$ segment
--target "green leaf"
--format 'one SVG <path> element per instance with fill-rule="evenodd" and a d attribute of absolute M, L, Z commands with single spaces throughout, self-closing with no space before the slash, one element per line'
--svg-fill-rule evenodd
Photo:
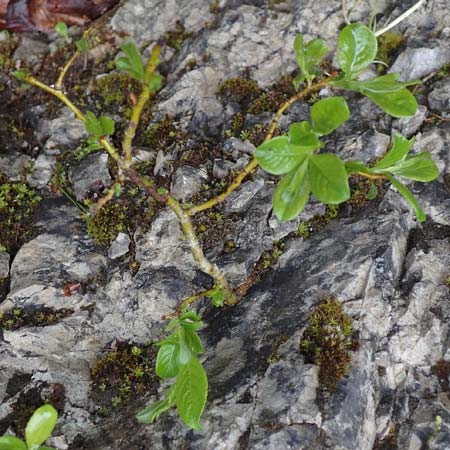
<path fill-rule="evenodd" d="M 330 153 L 312 155 L 309 162 L 309 175 L 311 186 L 311 190 L 315 197 L 324 203 L 331 204 L 338 204 L 350 199 L 350 190 L 348 180 L 348 175 L 344 164 L 338 156 Z"/>
<path fill-rule="evenodd" d="M 307 155 L 316 147 L 314 146 L 303 146 L 290 144 L 288 136 L 280 136 L 271 139 L 261 144 L 257 149 L 255 153 L 255 158 L 264 170 L 272 174 L 279 175 L 287 173 L 294 169 L 296 166 L 300 165 Z"/>
<path fill-rule="evenodd" d="M 174 383 L 167 392 L 164 399 L 153 403 L 149 405 L 138 413 L 136 414 L 136 418 L 140 423 L 149 424 L 153 423 L 159 416 L 161 414 L 176 404 L 175 391 L 176 385 Z"/>
<path fill-rule="evenodd" d="M 90 111 L 89 110 L 86 114 L 85 126 L 88 133 L 96 137 L 98 137 L 102 136 L 103 129 L 101 124 L 94 114 Z"/>
<path fill-rule="evenodd" d="M 367 193 L 366 197 L 368 200 L 372 200 L 376 198 L 378 194 L 378 189 L 374 182 L 371 182 L 370 187 Z"/>
<path fill-rule="evenodd" d="M 439 171 L 433 160 L 428 152 L 424 152 L 413 156 L 391 167 L 384 169 L 386 171 L 401 177 L 416 181 L 427 182 L 434 180 L 439 176 Z"/>
<path fill-rule="evenodd" d="M 378 50 L 378 45 L 376 36 L 367 26 L 360 24 L 349 24 L 340 33 L 338 39 L 338 51 L 337 55 L 338 59 L 339 67 L 345 72 L 346 78 L 354 78 L 370 64 L 373 62 Z"/>
<path fill-rule="evenodd" d="M 12 74 L 16 79 L 21 80 L 25 80 L 28 75 L 29 75 L 29 71 L 25 70 L 17 70 L 12 73 Z"/>
<path fill-rule="evenodd" d="M 193 352 L 197 354 L 201 354 L 204 353 L 204 348 L 201 341 L 199 336 L 193 331 L 189 329 L 185 329 L 184 332 L 186 342 L 188 346 L 192 351 Z"/>
<path fill-rule="evenodd" d="M 157 375 L 161 378 L 172 378 L 177 376 L 179 371 L 179 366 L 180 346 L 177 342 L 177 344 L 164 343 L 159 349 L 156 361 L 156 371 Z"/>
<path fill-rule="evenodd" d="M 56 409 L 48 404 L 37 409 L 28 421 L 25 432 L 26 443 L 28 447 L 35 445 L 40 445 L 46 441 L 50 437 L 58 419 L 58 415 Z"/>
<path fill-rule="evenodd" d="M 150 90 L 150 91 L 154 92 L 158 91 L 161 87 L 162 85 L 163 77 L 158 73 L 154 73 L 148 82 L 148 86 Z"/>
<path fill-rule="evenodd" d="M 288 133 L 289 141 L 291 145 L 299 146 L 308 147 L 312 149 L 317 149 L 322 148 L 324 144 L 319 140 L 317 135 L 312 129 L 310 123 L 306 121 L 301 121 L 303 122 L 293 123 L 290 127 Z"/>
<path fill-rule="evenodd" d="M 423 222 L 427 219 L 420 205 L 415 197 L 408 188 L 395 178 L 395 177 L 388 175 L 388 179 L 390 180 L 392 184 L 397 190 L 407 201 L 413 208 L 415 212 L 417 218 L 419 222 Z"/>
<path fill-rule="evenodd" d="M 12 436 L 2 436 L 4 437 L 0 437 L 0 450 L 27 450 L 27 446 L 26 445 L 23 441 L 16 437 Z"/>
<path fill-rule="evenodd" d="M 222 307 L 224 304 L 225 298 L 225 294 L 223 290 L 221 289 L 217 289 L 209 295 L 209 297 L 213 306 L 218 307 Z"/>
<path fill-rule="evenodd" d="M 414 138 L 409 140 L 400 134 L 395 132 L 394 137 L 394 141 L 392 146 L 388 153 L 374 166 L 374 169 L 383 169 L 393 165 L 405 159 L 414 143 Z"/>
<path fill-rule="evenodd" d="M 190 348 L 187 341 L 186 340 L 185 333 L 185 329 L 181 329 L 179 333 L 180 339 L 180 347 L 179 362 L 181 366 L 188 364 L 191 359 L 193 359 L 194 355 L 194 354 Z"/>
<path fill-rule="evenodd" d="M 185 424 L 192 429 L 201 429 L 199 421 L 206 403 L 208 386 L 207 376 L 201 364 L 197 358 L 193 357 L 188 363 L 181 368 L 176 384 L 176 404 L 179 415 Z"/>
<path fill-rule="evenodd" d="M 145 78 L 145 69 L 143 61 L 140 53 L 135 43 L 130 41 L 122 43 L 121 48 L 126 57 L 117 58 L 116 63 L 116 67 L 120 70 L 127 72 L 131 76 L 139 81 L 143 82 Z"/>
<path fill-rule="evenodd" d="M 40 450 L 54 450 L 56 449 L 49 447 L 45 446 L 41 446 L 37 449 Z"/>
<path fill-rule="evenodd" d="M 80 39 L 75 42 L 75 44 L 77 48 L 80 53 L 84 53 L 88 51 L 89 47 L 89 42 L 85 37 L 81 37 Z"/>
<path fill-rule="evenodd" d="M 345 163 L 345 167 L 348 175 L 361 172 L 364 173 L 370 174 L 374 173 L 371 168 L 367 166 L 361 161 L 346 161 Z"/>
<path fill-rule="evenodd" d="M 304 159 L 303 163 L 282 178 L 275 191 L 273 199 L 273 205 L 274 213 L 280 221 L 288 221 L 298 216 L 304 208 L 309 198 L 310 192 L 310 185 L 307 168 L 308 168 L 308 159 Z"/>
<path fill-rule="evenodd" d="M 101 116 L 99 119 L 100 124 L 102 128 L 102 131 L 103 135 L 111 135 L 114 133 L 115 125 L 114 121 L 110 118 L 106 116 Z"/>
<path fill-rule="evenodd" d="M 58 35 L 66 40 L 66 41 L 70 41 L 69 35 L 68 33 L 68 29 L 67 25 L 63 22 L 58 22 L 55 26 L 55 30 Z"/>
<path fill-rule="evenodd" d="M 311 107 L 311 111 L 310 113 L 314 130 L 321 135 L 327 135 L 340 126 L 350 118 L 350 112 L 347 103 L 343 97 L 330 97 L 318 101 Z"/>
<path fill-rule="evenodd" d="M 302 73 L 294 80 L 294 85 L 297 89 L 299 84 L 306 78 L 309 82 L 318 74 L 314 67 L 321 61 L 328 51 L 325 41 L 321 39 L 314 39 L 309 41 L 305 46 L 303 36 L 299 34 L 296 37 L 294 41 L 294 49 L 297 62 Z"/>
<path fill-rule="evenodd" d="M 362 81 L 343 79 L 332 80 L 330 83 L 335 86 L 340 88 L 357 91 L 364 94 L 370 92 L 378 94 L 395 92 L 403 89 L 408 86 L 417 84 L 421 82 L 420 80 L 416 80 L 404 82 L 398 81 L 400 75 L 396 73 L 388 74 L 377 77 L 370 80 Z"/>
<path fill-rule="evenodd" d="M 417 110 L 418 104 L 413 94 L 408 89 L 404 88 L 404 89 L 390 93 L 374 94 L 376 93 L 366 93 L 365 95 L 373 101 L 378 106 L 391 116 L 399 118 L 413 116 Z"/>

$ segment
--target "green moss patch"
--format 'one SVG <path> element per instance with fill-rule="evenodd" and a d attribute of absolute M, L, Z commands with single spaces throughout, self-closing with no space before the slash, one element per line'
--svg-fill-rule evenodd
<path fill-rule="evenodd" d="M 191 36 L 192 33 L 188 32 L 180 21 L 177 21 L 174 29 L 164 33 L 163 38 L 164 42 L 169 46 L 179 51 L 184 41 Z"/>
<path fill-rule="evenodd" d="M 0 175 L 0 246 L 10 253 L 15 253 L 18 249 L 31 235 L 32 216 L 41 199 L 36 190 L 30 187 L 25 182 L 9 182 Z"/>
<path fill-rule="evenodd" d="M 28 326 L 46 326 L 51 325 L 72 314 L 73 314 L 73 310 L 68 308 L 56 310 L 52 308 L 43 307 L 35 308 L 31 309 L 16 308 L 10 311 L 4 312 L 0 312 L 0 328 L 10 331 L 13 331 Z"/>
<path fill-rule="evenodd" d="M 158 378 L 154 370 L 154 361 L 156 357 L 157 351 L 153 344 L 135 345 L 119 341 L 116 345 L 116 350 L 108 353 L 96 362 L 95 366 L 91 370 L 92 387 L 91 396 L 98 408 L 98 413 L 102 415 L 109 415 L 115 409 L 128 402 L 141 397 L 148 393 L 156 394 L 159 383 Z"/>
<path fill-rule="evenodd" d="M 319 381 L 321 386 L 330 392 L 334 391 L 341 378 L 347 375 L 351 359 L 351 352 L 356 349 L 356 343 L 354 339 L 354 332 L 351 318 L 344 313 L 341 303 L 334 298 L 330 297 L 322 301 L 311 314 L 309 318 L 309 323 L 302 336 L 300 344 L 300 349 L 305 358 L 305 362 L 315 364 L 319 366 Z"/>
<path fill-rule="evenodd" d="M 397 49 L 404 43 L 406 39 L 403 34 L 389 31 L 378 37 L 378 52 L 375 60 L 380 61 L 390 66 Z M 380 65 L 380 71 L 384 71 L 385 67 Z"/>

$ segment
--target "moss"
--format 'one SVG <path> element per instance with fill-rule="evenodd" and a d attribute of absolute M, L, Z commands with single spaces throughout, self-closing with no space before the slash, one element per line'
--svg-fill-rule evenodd
<path fill-rule="evenodd" d="M 307 239 L 317 232 L 323 228 L 330 222 L 339 216 L 340 205 L 334 205 L 330 204 L 326 205 L 326 209 L 324 215 L 316 215 L 312 218 L 306 221 L 301 221 L 298 227 L 297 231 L 297 235 Z"/>
<path fill-rule="evenodd" d="M 378 37 L 378 52 L 375 60 L 380 61 L 390 66 L 394 55 L 396 50 L 404 43 L 406 39 L 402 33 L 392 32 L 389 31 Z M 379 71 L 385 70 L 385 66 L 380 65 Z"/>
<path fill-rule="evenodd" d="M 30 187 L 25 182 L 8 182 L 0 173 L 0 245 L 10 253 L 14 253 L 31 235 L 31 220 L 35 210 L 41 199 L 36 190 Z"/>
<path fill-rule="evenodd" d="M 256 81 L 251 79 L 236 77 L 227 80 L 221 83 L 217 91 L 217 95 L 228 102 L 243 103 L 247 105 L 263 94 L 263 90 L 258 85 Z"/>
<path fill-rule="evenodd" d="M 120 198 L 116 198 L 110 201 L 105 205 L 94 215 L 86 215 L 85 218 L 89 235 L 100 245 L 109 246 L 120 232 L 131 234 L 135 231 L 138 226 L 143 227 L 144 231 L 149 227 L 151 219 L 156 211 L 157 207 L 154 201 L 148 198 L 146 193 L 134 187 L 130 187 L 126 185 Z"/>
<path fill-rule="evenodd" d="M 282 76 L 280 80 L 276 83 L 268 90 L 255 99 L 249 107 L 248 112 L 252 114 L 260 114 L 264 112 L 275 112 L 286 101 L 296 93 L 292 84 L 292 77 L 288 76 Z"/>
<path fill-rule="evenodd" d="M 352 175 L 349 180 L 350 187 L 351 191 L 351 197 L 346 203 L 355 208 L 361 208 L 366 205 L 369 201 L 377 196 L 384 191 L 383 183 L 382 180 L 375 180 L 374 182 L 364 177 L 356 175 Z"/>
<path fill-rule="evenodd" d="M 113 73 L 97 78 L 94 82 L 92 89 L 92 93 L 99 96 L 101 100 L 98 109 L 103 109 L 105 106 L 109 111 L 111 106 L 116 110 L 122 111 L 124 107 L 132 104 L 134 93 L 138 93 L 141 89 L 138 81 L 131 78 L 126 74 L 122 73 Z"/>
<path fill-rule="evenodd" d="M 175 25 L 175 29 L 164 33 L 163 38 L 164 42 L 169 46 L 179 51 L 184 41 L 191 36 L 192 33 L 188 32 L 180 21 L 177 21 Z"/>
<path fill-rule="evenodd" d="M 351 359 L 351 353 L 355 348 L 355 342 L 353 338 L 353 327 L 351 318 L 344 313 L 341 303 L 335 299 L 330 297 L 321 302 L 309 317 L 308 325 L 303 334 L 300 345 L 301 351 L 305 358 L 306 362 L 319 365 L 319 382 L 327 391 L 334 391 L 341 378 L 347 375 Z"/>
<path fill-rule="evenodd" d="M 10 38 L 0 41 L 0 68 L 6 71 L 10 71 L 10 70 L 15 68 L 15 62 L 13 58 L 13 53 L 18 43 L 13 38 L 9 37 Z"/>
<path fill-rule="evenodd" d="M 161 150 L 166 152 L 168 148 L 175 144 L 183 144 L 186 142 L 187 138 L 186 134 L 177 128 L 172 119 L 166 114 L 161 121 L 151 125 L 138 137 L 140 145 L 145 146 L 157 151 Z"/>
<path fill-rule="evenodd" d="M 62 309 L 56 310 L 52 308 L 42 307 L 29 309 L 18 308 L 5 312 L 0 312 L 0 328 L 4 328 L 5 330 L 12 331 L 19 329 L 26 326 L 46 326 L 51 325 L 72 314 L 74 310 L 70 309 Z"/>
<path fill-rule="evenodd" d="M 141 397 L 145 393 L 156 393 L 158 386 L 158 378 L 154 371 L 154 361 L 156 357 L 156 350 L 152 344 L 138 345 L 122 342 L 116 344 L 116 350 L 108 353 L 97 361 L 97 362 L 91 370 L 91 377 L 92 381 L 91 396 L 98 408 L 97 412 L 102 415 L 108 415 L 115 408 L 127 402 Z"/>
<path fill-rule="evenodd" d="M 439 79 L 445 79 L 449 77 L 450 77 L 450 62 L 441 67 L 443 68 L 441 68 L 436 74 L 436 77 Z"/>
<path fill-rule="evenodd" d="M 240 132 L 239 138 L 244 141 L 247 140 L 255 146 L 259 146 L 264 140 L 267 134 L 268 126 L 266 125 L 256 124 L 253 128 L 249 129 L 245 129 Z M 277 132 L 273 135 L 278 135 L 279 133 Z"/>
<path fill-rule="evenodd" d="M 398 433 L 397 429 L 393 426 L 394 427 L 391 427 L 388 434 L 380 440 L 376 439 L 372 450 L 398 450 Z"/>
<path fill-rule="evenodd" d="M 447 392 L 449 391 L 450 387 L 449 379 L 450 375 L 450 361 L 442 360 L 438 360 L 436 364 L 431 367 L 431 373 L 436 376 L 442 388 Z"/>
<path fill-rule="evenodd" d="M 241 132 L 245 122 L 245 115 L 239 112 L 232 119 L 231 124 L 231 128 L 226 130 L 225 131 L 225 136 L 230 137 L 235 137 L 239 136 L 240 131 Z"/>

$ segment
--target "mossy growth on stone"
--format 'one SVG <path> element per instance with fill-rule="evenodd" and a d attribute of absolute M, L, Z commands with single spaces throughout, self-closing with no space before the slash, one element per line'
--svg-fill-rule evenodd
<path fill-rule="evenodd" d="M 280 80 L 254 100 L 248 108 L 248 113 L 255 114 L 260 114 L 264 112 L 276 112 L 281 105 L 295 94 L 295 90 L 292 83 L 292 77 L 284 75 L 280 79 Z"/>
<path fill-rule="evenodd" d="M 17 45 L 17 40 L 13 37 L 6 31 L 2 31 L 2 40 L 0 40 L 0 68 L 6 71 L 6 72 L 10 70 L 15 68 L 15 62 L 13 58 L 13 53 Z"/>
<path fill-rule="evenodd" d="M 121 231 L 132 235 L 139 225 L 144 231 L 150 226 L 150 222 L 157 209 L 155 201 L 151 199 L 141 190 L 131 186 L 129 189 L 125 188 L 120 198 L 116 198 L 110 201 L 94 214 L 84 216 L 87 226 L 88 234 L 99 244 L 105 246 L 109 246 Z"/>
<path fill-rule="evenodd" d="M 29 308 L 31 309 L 16 308 L 6 312 L 0 312 L 0 328 L 10 331 L 13 331 L 28 326 L 46 326 L 51 325 L 72 314 L 74 310 L 67 308 L 57 310 L 52 308 L 44 307 Z"/>
<path fill-rule="evenodd" d="M 131 78 L 127 74 L 115 72 L 99 77 L 93 82 L 92 93 L 94 96 L 98 96 L 100 101 L 96 103 L 98 105 L 98 109 L 110 112 L 123 111 L 125 107 L 130 107 L 132 103 L 132 97 L 130 93 L 139 93 L 141 89 L 139 82 Z"/>
<path fill-rule="evenodd" d="M 228 102 L 231 102 L 248 104 L 263 94 L 263 90 L 259 87 L 257 81 L 247 78 L 236 77 L 226 80 L 220 84 L 217 93 L 217 95 Z"/>
<path fill-rule="evenodd" d="M 319 381 L 321 386 L 330 392 L 334 391 L 341 378 L 347 375 L 351 359 L 351 352 L 357 347 L 354 338 L 354 331 L 351 318 L 344 313 L 341 303 L 333 297 L 329 297 L 322 301 L 311 314 L 309 318 L 308 325 L 302 336 L 300 344 L 300 349 L 305 358 L 305 362 L 315 364 L 319 366 Z"/>
<path fill-rule="evenodd" d="M 338 217 L 340 206 L 331 204 L 326 206 L 325 214 L 320 215 L 316 215 L 312 218 L 308 220 L 300 222 L 296 234 L 306 239 L 310 238 L 314 234 L 326 226 L 330 222 L 334 219 Z"/>
<path fill-rule="evenodd" d="M 188 32 L 181 21 L 177 21 L 173 30 L 168 31 L 164 33 L 162 38 L 166 44 L 176 50 L 180 50 L 181 47 L 184 41 L 191 36 L 192 33 Z"/>
<path fill-rule="evenodd" d="M 115 350 L 108 353 L 97 361 L 91 371 L 92 386 L 90 395 L 98 408 L 97 412 L 102 415 L 109 415 L 116 408 L 128 402 L 141 397 L 146 393 L 156 394 L 159 383 L 154 367 L 154 363 L 157 352 L 153 344 L 137 345 L 124 342 L 117 342 Z"/>
<path fill-rule="evenodd" d="M 395 52 L 405 41 L 405 37 L 402 33 L 388 31 L 384 33 L 378 37 L 378 52 L 375 60 L 380 61 L 386 65 L 390 66 Z M 379 71 L 383 71 L 386 67 L 380 64 Z"/>
<path fill-rule="evenodd" d="M 165 152 L 173 145 L 178 144 L 183 145 L 187 139 L 186 133 L 179 129 L 168 115 L 165 115 L 159 122 L 152 124 L 137 137 L 139 145 L 149 147 L 153 150 L 157 151 L 161 150 Z"/>
<path fill-rule="evenodd" d="M 41 199 L 37 191 L 29 186 L 24 182 L 19 181 L 15 182 L 9 182 L 0 172 L 0 248 L 3 248 L 10 253 L 14 253 L 31 235 L 31 222 L 33 214 Z"/>

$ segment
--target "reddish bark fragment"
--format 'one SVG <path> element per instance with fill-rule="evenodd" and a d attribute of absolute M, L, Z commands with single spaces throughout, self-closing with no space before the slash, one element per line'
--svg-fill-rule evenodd
<path fill-rule="evenodd" d="M 0 29 L 5 29 L 13 31 L 33 31 L 50 32 L 54 30 L 55 25 L 59 22 L 63 22 L 69 25 L 82 25 L 98 17 L 106 11 L 119 3 L 119 0 L 0 0 Z"/>

